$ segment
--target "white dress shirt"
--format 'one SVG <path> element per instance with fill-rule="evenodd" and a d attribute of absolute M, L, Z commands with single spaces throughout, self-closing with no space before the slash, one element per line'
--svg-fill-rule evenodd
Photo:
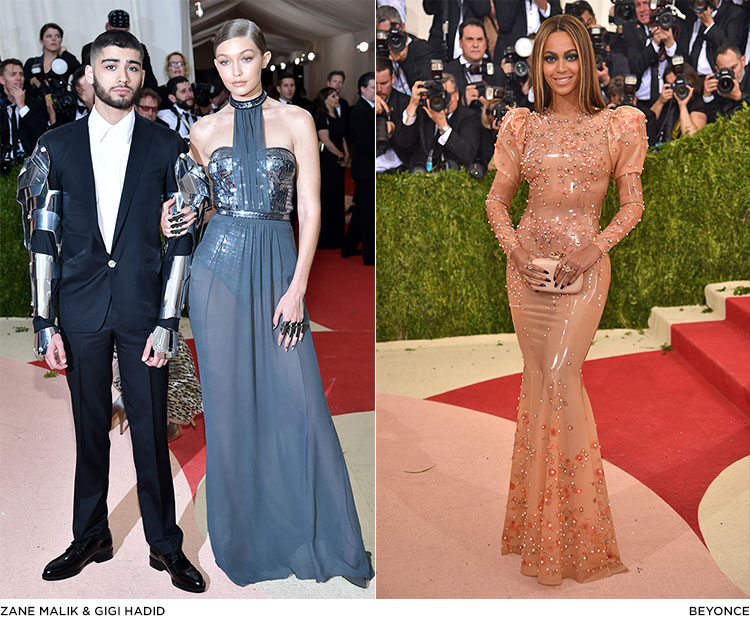
<path fill-rule="evenodd" d="M 650 101 L 651 97 L 651 65 L 645 69 L 642 76 L 640 85 L 635 94 L 639 101 Z M 666 58 L 665 60 L 659 62 L 657 70 L 658 86 L 658 92 L 660 93 L 663 86 L 663 74 L 668 62 Z M 650 31 L 646 27 L 646 40 L 645 47 L 651 45 L 657 53 L 659 53 L 660 45 L 654 41 Z M 666 56 L 670 58 L 674 56 L 677 50 L 676 40 L 671 47 L 665 47 Z"/>
<path fill-rule="evenodd" d="M 168 127 L 178 132 L 182 138 L 189 142 L 190 129 L 197 119 L 190 111 L 182 109 L 175 105 L 170 108 L 161 110 L 157 113 L 157 117 L 167 124 Z"/>
<path fill-rule="evenodd" d="M 701 75 L 706 75 L 713 72 L 713 69 L 708 61 L 706 48 L 707 44 L 704 38 L 698 58 L 696 69 L 697 73 Z M 702 23 L 701 19 L 696 19 L 693 25 L 693 31 L 692 31 L 688 49 L 691 50 L 696 39 Z M 704 30 L 704 35 L 714 26 L 714 22 Z M 719 9 L 714 9 L 711 14 L 714 19 Z"/>
<path fill-rule="evenodd" d="M 98 224 L 107 252 L 111 252 L 114 233 L 130 150 L 135 119 L 135 113 L 133 109 L 117 123 L 112 125 L 102 117 L 94 106 L 88 116 L 89 138 L 96 192 Z"/>
<path fill-rule="evenodd" d="M 535 0 L 525 0 L 525 4 L 527 19 L 527 36 L 537 32 L 541 24 L 540 12 L 545 18 L 550 16 L 551 11 L 549 2 L 548 2 L 546 11 L 542 11 Z"/>

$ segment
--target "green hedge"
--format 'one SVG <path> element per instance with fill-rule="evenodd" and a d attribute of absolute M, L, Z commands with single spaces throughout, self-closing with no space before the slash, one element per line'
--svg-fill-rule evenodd
<path fill-rule="evenodd" d="M 647 155 L 642 179 L 646 208 L 640 225 L 612 250 L 612 284 L 600 327 L 646 327 L 651 307 L 702 303 L 706 283 L 750 277 L 750 109 L 745 108 L 729 120 L 721 118 L 692 137 L 678 139 Z M 492 173 L 479 182 L 463 171 L 422 175 L 379 176 L 377 186 L 377 337 L 378 341 L 513 332 L 505 284 L 506 259 L 488 224 L 484 202 L 493 178 Z M 615 183 L 611 179 L 602 212 L 601 226 L 607 224 L 619 208 Z M 511 204 L 511 217 L 517 225 L 527 201 L 528 185 L 523 181 Z"/>
<path fill-rule="evenodd" d="M 20 206 L 16 200 L 16 186 L 19 166 L 8 174 L 0 177 L 0 316 L 23 317 L 29 316 L 31 310 L 30 303 L 29 256 L 23 244 L 23 231 Z"/>

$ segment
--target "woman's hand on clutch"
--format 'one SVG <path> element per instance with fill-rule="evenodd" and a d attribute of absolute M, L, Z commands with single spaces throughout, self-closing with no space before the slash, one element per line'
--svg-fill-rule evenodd
<path fill-rule="evenodd" d="M 292 349 L 303 339 L 304 333 L 304 294 L 289 289 L 281 298 L 277 304 L 273 318 L 273 331 L 280 327 L 277 343 L 279 346 L 283 346 L 285 351 Z"/>
<path fill-rule="evenodd" d="M 528 251 L 519 246 L 512 251 L 510 256 L 510 260 L 516 267 L 526 285 L 533 289 L 533 287 L 545 287 L 547 282 L 551 282 L 547 271 L 542 268 L 535 265 L 532 262 L 535 257 Z"/>
<path fill-rule="evenodd" d="M 178 212 L 172 214 L 172 207 L 176 200 L 174 196 L 172 198 L 163 203 L 160 224 L 162 233 L 166 238 L 178 237 L 186 233 L 189 227 L 194 221 L 196 216 L 195 212 L 186 205 Z"/>
<path fill-rule="evenodd" d="M 587 246 L 567 255 L 560 260 L 554 275 L 555 283 L 562 286 L 566 286 L 572 283 L 581 275 L 592 266 L 601 258 L 603 253 L 599 247 L 594 244 L 588 244 Z M 566 271 L 566 268 L 570 269 Z"/>

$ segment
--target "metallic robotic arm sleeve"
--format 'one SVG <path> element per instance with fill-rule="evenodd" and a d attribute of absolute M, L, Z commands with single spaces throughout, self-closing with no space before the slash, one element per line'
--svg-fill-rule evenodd
<path fill-rule="evenodd" d="M 38 145 L 30 156 L 25 162 L 19 174 L 18 181 L 17 199 L 21 206 L 24 230 L 24 243 L 30 254 L 30 272 L 33 314 L 37 328 L 34 343 L 34 352 L 39 359 L 45 355 L 52 336 L 59 331 L 54 325 L 55 292 L 60 273 L 61 222 L 62 193 L 58 190 L 50 190 L 48 182 L 50 167 L 49 153 L 44 145 Z"/>
<path fill-rule="evenodd" d="M 209 181 L 202 168 L 186 154 L 181 154 L 175 165 L 175 174 L 178 190 L 175 203 L 172 208 L 173 213 L 179 212 L 187 204 L 197 215 L 195 222 L 182 237 L 169 242 L 165 258 L 165 267 L 168 267 L 168 274 L 164 286 L 161 305 L 160 320 L 178 320 L 184 305 L 193 251 L 197 243 L 206 205 L 209 198 Z M 152 348 L 165 358 L 171 358 L 177 354 L 177 331 L 158 324 L 152 332 Z"/>

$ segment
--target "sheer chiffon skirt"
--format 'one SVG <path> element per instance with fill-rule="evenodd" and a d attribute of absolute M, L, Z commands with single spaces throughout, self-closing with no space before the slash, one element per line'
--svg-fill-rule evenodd
<path fill-rule="evenodd" d="M 537 577 L 539 583 L 558 586 L 565 577 L 582 582 L 596 580 L 627 569 L 620 560 L 614 531 L 596 427 L 590 402 L 583 383 L 581 368 L 601 318 L 610 280 L 609 257 L 605 256 L 584 274 L 584 286 L 580 293 L 555 295 L 535 292 L 523 284 L 515 267 L 509 262 L 507 281 L 513 320 L 524 362 L 508 499 L 502 538 L 502 554 L 520 554 L 522 574 Z"/>
<path fill-rule="evenodd" d="M 312 338 L 309 330 L 300 345 L 287 352 L 276 345 L 279 329 L 271 331 L 274 308 L 292 280 L 297 254 L 289 222 L 237 218 L 215 214 L 196 252 L 190 280 L 190 309 L 203 391 L 207 453 L 206 482 L 208 530 L 216 562 L 233 582 L 240 585 L 290 576 L 323 581 L 338 575 L 371 578 L 373 573 L 363 542 L 346 464 L 324 395 Z"/>

